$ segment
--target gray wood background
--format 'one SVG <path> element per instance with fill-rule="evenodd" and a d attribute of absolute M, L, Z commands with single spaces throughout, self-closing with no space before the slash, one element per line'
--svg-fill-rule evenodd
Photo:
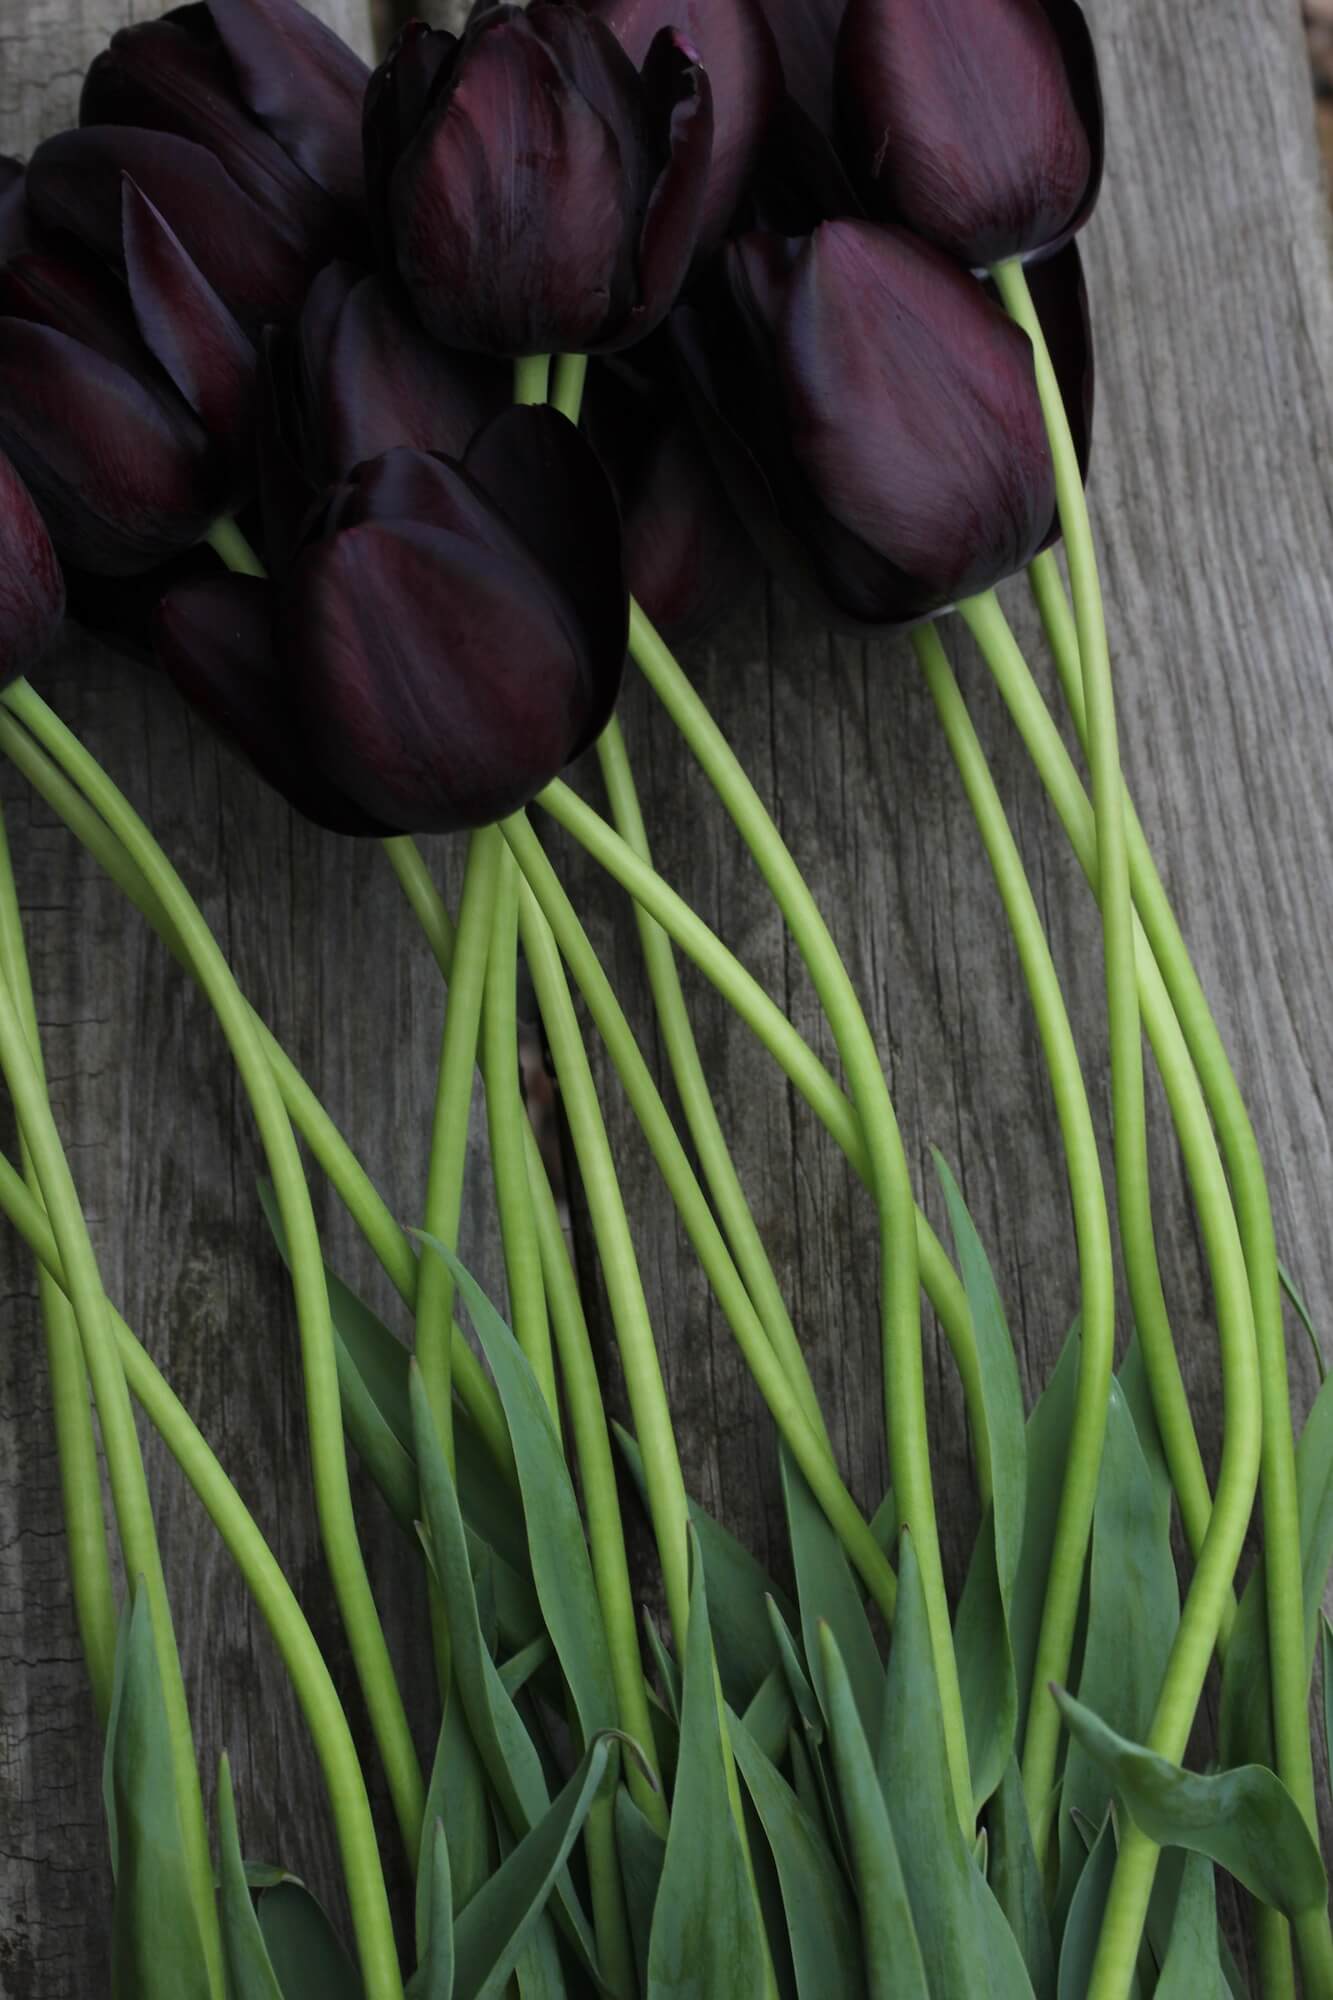
<path fill-rule="evenodd" d="M 1248 1092 L 1271 1168 L 1282 1250 L 1324 1320 L 1333 1312 L 1329 1185 L 1333 869 L 1329 377 L 1333 324 L 1326 218 L 1297 0 L 1094 0 L 1112 140 L 1105 194 L 1085 240 L 1099 349 L 1098 433 L 1092 487 L 1113 614 L 1127 769 Z M 974 833 L 905 649 L 828 640 L 772 589 L 757 593 L 693 666 L 819 894 L 867 1000 L 928 1206 L 936 1207 L 928 1145 L 951 1157 L 994 1257 L 1034 1395 L 1077 1302 L 1059 1150 L 1020 982 Z M 7 770 L 0 777 L 20 877 L 56 1105 L 112 1295 L 158 1356 L 259 1514 L 334 1659 L 343 1660 L 310 1519 L 293 1326 L 253 1194 L 256 1148 L 207 1008 L 65 833 Z M 419 1211 L 441 1005 L 439 985 L 378 853 L 299 825 L 151 680 L 73 635 L 43 671 L 44 689 L 141 805 L 198 896 L 252 998 L 289 1046 L 405 1218 Z M 39 1318 L 28 1259 L 0 1236 L 0 1994 L 7 2000 L 67 2000 L 101 1990 L 108 1894 L 95 1735 L 70 1613 Z M 870 1504 L 882 1489 L 873 1245 L 864 1198 L 767 1062 L 691 978 L 718 1097 L 855 1489 Z M 150 1440 L 166 1559 L 203 1746 L 232 1752 L 250 1852 L 331 1881 L 318 1775 L 271 1650 L 193 1505 Z M 778 1523 L 768 1427 L 609 1089 L 690 1479 L 699 1494 L 764 1551 Z M 803 975 L 762 892 L 642 688 L 630 688 L 624 718 L 661 864 L 830 1054 Z M 1087 897 L 974 661 L 955 646 L 1049 921 L 1100 1109 L 1105 1110 L 1099 947 Z M 139 0 L 0 0 L 0 148 L 20 153 L 73 117 L 82 68 Z M 1216 1372 L 1208 1289 L 1157 1099 L 1156 1203 L 1166 1286 L 1201 1429 L 1215 1442 Z M 428 1646 L 413 1561 L 371 1495 L 364 1510 L 369 1561 L 411 1698 L 428 1718 Z M 957 1385 L 932 1336 L 929 1366 L 947 1556 L 956 1571 L 974 1527 Z M 632 1013 L 645 1021 L 633 923 L 620 898 L 572 856 L 567 874 Z M 478 1195 L 466 1249 L 486 1279 L 497 1280 L 489 1213 Z M 370 31 L 361 0 L 332 0 L 322 10 L 363 47 Z M 328 1214 L 334 1257 L 358 1269 L 345 1229 Z M 1313 1371 L 1293 1342 L 1295 1392 L 1308 1402 Z M 457 855 L 440 843 L 437 864 L 456 889 Z"/>

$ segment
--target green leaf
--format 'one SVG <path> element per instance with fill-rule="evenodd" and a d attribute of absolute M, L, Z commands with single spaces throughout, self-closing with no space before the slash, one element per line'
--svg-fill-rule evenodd
<path fill-rule="evenodd" d="M 1056 1366 L 1029 1419 L 1026 1430 L 1026 1489 L 1023 1537 L 1018 1568 L 1008 1606 L 1018 1702 L 1018 1741 L 1023 1741 L 1056 1525 L 1059 1516 L 1080 1361 L 1081 1333 L 1077 1320 L 1068 1336 Z"/>
<path fill-rule="evenodd" d="M 608 1732 L 594 1738 L 573 1775 L 538 1824 L 520 1840 L 495 1873 L 462 1912 L 454 1928 L 454 2000 L 480 2000 L 481 1995 L 499 1994 L 516 1964 L 537 1919 L 553 1893 L 605 1775 L 612 1742 L 626 1740 Z"/>
<path fill-rule="evenodd" d="M 519 1955 L 514 1969 L 513 1983 L 517 1988 L 518 2000 L 568 2000 L 568 1990 L 561 1961 L 556 1931 L 547 1913 L 542 1911 L 537 1917 Z M 502 1991 L 507 1995 L 513 1988 L 487 1987 L 488 2000 L 492 1994 L 499 2000 Z"/>
<path fill-rule="evenodd" d="M 1114 1827 L 1109 1812 L 1076 1883 L 1065 1923 L 1060 1955 L 1057 2000 L 1086 2000 L 1101 1932 L 1104 1913 L 1117 1855 Z M 1136 1975 L 1129 1986 L 1129 2000 L 1138 2000 L 1140 1985 Z"/>
<path fill-rule="evenodd" d="M 1328 1372 L 1319 1337 L 1306 1303 L 1293 1277 L 1285 1265 L 1279 1259 L 1278 1270 L 1281 1287 L 1291 1303 L 1306 1334 L 1311 1348 L 1320 1382 L 1325 1380 Z"/>
<path fill-rule="evenodd" d="M 1151 1476 L 1124 1393 L 1116 1381 L 1111 1382 L 1106 1431 L 1092 1528 L 1087 1620 L 1078 1698 L 1123 1736 L 1137 1742 L 1149 1732 L 1179 1618 L 1179 1591 L 1170 1542 L 1170 1491 Z M 1056 1900 L 1057 1913 L 1065 1911 L 1084 1864 L 1083 1848 L 1071 1816 L 1077 1810 L 1100 1827 L 1111 1798 L 1111 1786 L 1103 1767 L 1076 1741 L 1069 1746 L 1061 1794 L 1059 1824 L 1060 1885 Z"/>
<path fill-rule="evenodd" d="M 420 1238 L 450 1269 L 492 1373 L 510 1433 L 521 1490 L 533 1578 L 546 1628 L 561 1664 L 579 1720 L 584 1745 L 617 1722 L 617 1706 L 602 1615 L 578 1503 L 555 1425 L 535 1376 L 512 1333 L 474 1279 L 448 1247 L 423 1231 Z"/>
<path fill-rule="evenodd" d="M 419 1967 L 407 1986 L 405 2000 L 451 2000 L 454 1993 L 454 1952 L 453 1897 L 448 1844 L 443 1820 L 437 1819 L 430 1825 L 429 1848 L 429 1865 L 419 1868 L 418 1897 L 420 1905 L 422 1883 L 426 1884 L 427 1921 L 425 1927 L 425 1949 L 419 1952 Z"/>
<path fill-rule="evenodd" d="M 748 1731 L 771 1762 L 778 1763 L 790 1730 L 797 1717 L 784 1672 L 780 1664 L 769 1673 L 741 1717 Z"/>
<path fill-rule="evenodd" d="M 666 1851 L 649 1943 L 647 2000 L 718 2000 L 721 1995 L 760 1996 L 765 1990 L 767 1959 L 759 1915 L 729 1797 L 717 1678 L 709 1626 L 705 1579 L 698 1547 L 694 1542 L 689 1623 L 685 1652 L 680 1749 Z"/>
<path fill-rule="evenodd" d="M 628 1919 L 634 1948 L 640 1991 L 648 1989 L 648 1955 L 654 1912 L 658 1898 L 666 1844 L 623 1785 L 616 1792 L 614 1808 L 616 1839 Z"/>
<path fill-rule="evenodd" d="M 1322 1612 L 1320 1617 L 1323 1715 L 1326 1757 L 1329 1769 L 1333 1772 L 1333 1626 Z"/>
<path fill-rule="evenodd" d="M 839 1791 L 845 1815 L 857 1889 L 869 2000 L 928 2000 L 930 1988 L 890 1817 L 875 1770 L 875 1763 L 832 1631 L 824 1626 L 820 1636 L 823 1671 L 829 1700 L 832 1750 Z"/>
<path fill-rule="evenodd" d="M 233 1789 L 228 1759 L 225 1754 L 220 1760 L 217 1805 L 221 1924 L 230 2000 L 283 2000 L 281 1988 L 266 1947 L 255 1911 L 238 1835 Z"/>
<path fill-rule="evenodd" d="M 766 1598 L 772 1595 L 790 1624 L 796 1612 L 749 1551 L 693 1499 L 688 1504 L 704 1570 L 718 1668 L 727 1700 L 741 1713 L 778 1663 L 765 1605 Z M 615 1426 L 616 1441 L 642 1497 L 646 1499 L 646 1484 L 641 1453 L 635 1440 L 620 1425 Z"/>
<path fill-rule="evenodd" d="M 801 1651 L 788 1628 L 776 1603 L 770 1599 L 768 1609 L 776 1647 L 787 1689 L 803 1728 L 812 1742 L 818 1744 L 824 1736 L 824 1717 L 807 1673 Z"/>
<path fill-rule="evenodd" d="M 681 1699 L 681 1679 L 679 1670 L 665 1642 L 651 1613 L 645 1608 L 642 1614 L 643 1631 L 656 1668 L 666 1709 L 674 1725 L 679 1730 Z"/>
<path fill-rule="evenodd" d="M 1056 1970 L 1050 1924 L 1017 1759 L 1012 1753 L 1000 1784 L 992 1798 L 988 1813 L 989 1851 L 988 1881 L 1022 1953 L 1036 2000 L 1054 2000 Z"/>
<path fill-rule="evenodd" d="M 528 1645 L 508 1659 L 499 1669 L 501 1682 L 511 1699 L 515 1699 L 535 1674 L 550 1660 L 554 1658 L 554 1649 L 548 1635 L 543 1632 Z"/>
<path fill-rule="evenodd" d="M 483 1769 L 467 1727 L 456 1687 L 451 1687 L 447 1695 L 426 1800 L 422 1824 L 428 1829 L 443 1823 L 448 1843 L 454 1912 L 461 1910 L 479 1890 L 491 1872 L 490 1816 Z M 415 1916 L 415 1942 L 418 1960 L 426 1956 L 431 1923 L 430 1900 L 433 1887 L 432 1870 L 423 1866 L 418 1869 Z"/>
<path fill-rule="evenodd" d="M 104 1777 L 115 1880 L 112 1927 L 112 2000 L 208 2000 L 210 1989 L 199 1918 L 183 1849 L 170 1738 L 147 1593 L 141 1582 L 121 1619 L 112 1707 L 105 1748 Z"/>
<path fill-rule="evenodd" d="M 1114 1732 L 1097 1715 L 1060 1689 L 1055 1695 L 1070 1731 L 1101 1764 L 1130 1817 L 1158 1846 L 1174 1845 L 1205 1854 L 1232 1873 L 1255 1896 L 1292 1918 L 1322 1903 L 1328 1893 L 1322 1860 L 1297 1806 L 1274 1772 L 1254 1764 L 1203 1776 L 1189 1772 Z"/>
<path fill-rule="evenodd" d="M 299 1884 L 291 1880 L 263 1893 L 259 1903 L 259 1924 L 284 2000 L 365 2000 L 360 1977 L 319 1903 Z"/>
<path fill-rule="evenodd" d="M 1018 1715 L 1018 1692 L 995 1543 L 995 1516 L 989 1506 L 983 1516 L 955 1618 L 954 1643 L 962 1699 L 975 1811 L 980 1811 L 1000 1782 L 1014 1749 Z"/>
<path fill-rule="evenodd" d="M 1193 1851 L 1186 1856 L 1168 1948 L 1155 1991 L 1155 2000 L 1228 2000 L 1229 1990 L 1220 1957 L 1213 1864 L 1203 1855 Z"/>
<path fill-rule="evenodd" d="M 869 1742 L 876 1743 L 883 1702 L 884 1668 L 862 1597 L 839 1540 L 784 1444 L 780 1446 L 781 1476 L 793 1558 L 805 1658 L 823 1714 L 827 1717 L 827 1692 L 823 1684 L 823 1656 L 818 1637 L 820 1625 L 826 1623 L 835 1637 Z"/>
<path fill-rule="evenodd" d="M 886 1684 L 878 1768 L 931 1992 L 951 1995 L 984 1992 L 996 2000 L 1030 2000 L 1032 1991 L 1017 1943 L 964 1838 L 954 1803 L 937 1695 L 932 1648 L 920 1575 L 910 1532 L 900 1538 L 899 1592 Z"/>
<path fill-rule="evenodd" d="M 1159 1497 L 1159 1505 L 1170 1514 L 1174 1499 L 1172 1483 L 1152 1401 L 1150 1385 L 1138 1335 L 1136 1330 L 1131 1337 L 1116 1378 L 1133 1419 L 1136 1436 Z"/>
<path fill-rule="evenodd" d="M 736 1760 L 759 1817 L 777 1871 L 799 2000 L 824 2000 L 832 1992 L 842 2000 L 856 2000 L 866 1992 L 864 1972 L 855 1944 L 858 1919 L 841 1873 L 824 1840 L 820 1821 L 813 1818 L 734 1715 L 729 1725 Z"/>

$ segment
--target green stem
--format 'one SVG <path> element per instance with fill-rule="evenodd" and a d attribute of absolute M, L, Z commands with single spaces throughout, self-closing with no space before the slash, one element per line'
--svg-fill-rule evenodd
<path fill-rule="evenodd" d="M 826 1435 L 814 1430 L 764 1329 L 600 961 L 531 826 L 519 815 L 504 823 L 505 836 L 535 900 L 583 996 L 700 1262 L 759 1389 L 800 1467 L 887 1621 L 892 1622 L 897 1586 L 891 1566 L 839 1476 Z"/>
<path fill-rule="evenodd" d="M 1024 1790 L 1040 1863 L 1052 1823 L 1051 1806 L 1061 1725 L 1050 1685 L 1068 1677 L 1103 1448 L 1114 1359 L 1115 1285 L 1111 1234 L 1096 1133 L 1069 1018 L 1040 914 L 983 749 L 934 626 L 916 630 L 913 642 L 989 859 L 1019 956 L 1043 1048 L 1064 1146 L 1079 1260 L 1082 1334 L 1077 1394 L 1036 1652 L 1023 1757 Z"/>
<path fill-rule="evenodd" d="M 235 521 L 228 515 L 217 519 L 204 538 L 228 569 L 236 573 L 260 579 L 267 577 L 267 572 L 255 551 Z"/>
<path fill-rule="evenodd" d="M 145 1472 L 124 1372 L 113 1336 L 95 1254 L 43 1083 L 29 1052 L 24 1026 L 7 979 L 0 977 L 0 1062 L 68 1281 L 87 1371 L 95 1398 L 121 1546 L 131 1583 L 146 1591 L 165 1705 L 184 1858 L 204 1949 L 210 1992 L 223 2000 L 225 1981 L 208 1837 L 188 1707 Z"/>
<path fill-rule="evenodd" d="M 514 365 L 513 402 L 522 405 L 541 405 L 547 403 L 551 361 L 549 353 L 516 358 Z"/>
<path fill-rule="evenodd" d="M 910 1524 L 919 1563 L 955 1801 L 965 1832 L 972 1829 L 973 1817 L 965 1728 L 940 1554 L 926 1420 L 915 1200 L 901 1135 L 875 1043 L 842 960 L 813 897 L 773 821 L 704 703 L 638 606 L 631 605 L 630 651 L 743 837 L 775 899 L 808 970 L 840 1054 L 865 1141 L 880 1227 L 885 1412 L 892 1474 L 901 1522 Z"/>
<path fill-rule="evenodd" d="M 552 405 L 572 422 L 579 422 L 588 367 L 588 357 L 583 354 L 566 353 L 560 356 L 555 365 L 551 397 Z"/>
<path fill-rule="evenodd" d="M 251 1013 L 217 944 L 181 880 L 137 814 L 83 746 L 26 682 L 18 681 L 3 694 L 3 702 L 78 785 L 129 852 L 189 955 L 229 1044 L 257 1120 L 288 1242 L 301 1341 L 316 1509 L 332 1582 L 386 1772 L 405 1848 L 415 1866 L 424 1804 L 421 1771 L 360 1549 L 350 1491 L 333 1337 L 322 1257 L 307 1186 L 292 1130 Z"/>
<path fill-rule="evenodd" d="M 535 1375 L 558 1431 L 560 1410 L 535 1214 L 528 1180 L 525 1137 L 529 1122 L 520 1078 L 516 1004 L 517 982 L 518 883 L 514 862 L 507 849 L 499 856 L 492 929 L 483 1000 L 482 1056 L 493 1174 L 500 1221 L 513 1331 Z"/>
<path fill-rule="evenodd" d="M 537 801 L 662 927 L 750 1027 L 838 1145 L 859 1177 L 869 1186 L 871 1170 L 860 1123 L 851 1103 L 789 1020 L 697 913 L 589 806 L 559 780 L 539 793 Z M 975 1338 L 963 1288 L 927 1218 L 917 1210 L 916 1227 L 921 1279 L 944 1329 L 957 1366 L 978 1451 L 978 1477 L 985 1499 L 990 1494 L 990 1468 Z"/>
<path fill-rule="evenodd" d="M 402 1990 L 391 1920 L 369 1802 L 357 1752 L 338 1694 L 300 1604 L 256 1523 L 202 1434 L 125 1321 L 108 1303 L 108 1311 L 128 1386 L 177 1462 L 214 1523 L 269 1628 L 302 1707 L 324 1773 L 342 1857 L 349 1901 L 368 2000 L 401 2000 Z M 64 1297 L 69 1282 L 46 1213 L 7 1159 L 0 1155 L 0 1206 L 31 1248 L 46 1275 Z"/>
<path fill-rule="evenodd" d="M 725 1140 L 698 1051 L 670 938 L 638 904 L 634 906 L 641 948 L 667 1056 L 694 1149 L 734 1257 L 773 1348 L 783 1366 L 811 1429 L 827 1443 L 827 1430 L 801 1345 Z M 613 717 L 598 742 L 598 756 L 614 823 L 624 839 L 651 866 L 651 848 L 620 724 Z"/>
<path fill-rule="evenodd" d="M 451 981 L 445 1013 L 423 1223 L 423 1230 L 457 1252 L 466 1169 L 467 1145 L 497 870 L 502 846 L 498 833 L 488 828 L 473 834 L 469 844 Z M 452 1317 L 455 1285 L 443 1257 L 425 1258 L 419 1269 L 416 1309 L 416 1353 L 437 1431 L 453 1465 L 452 1396 Z"/>
<path fill-rule="evenodd" d="M 45 1336 L 60 1473 L 63 1512 L 76 1620 L 99 1722 L 105 1730 L 112 1698 L 117 1632 L 117 1612 L 104 1517 L 99 1459 L 78 1322 L 68 1300 L 43 1266 L 38 1267 L 38 1286 Z M 46 1086 L 43 1056 L 20 908 L 4 818 L 0 812 L 0 976 L 7 979 L 25 1029 L 29 1051 L 40 1082 Z M 38 1180 L 26 1143 L 21 1148 L 24 1180 L 35 1194 Z"/>

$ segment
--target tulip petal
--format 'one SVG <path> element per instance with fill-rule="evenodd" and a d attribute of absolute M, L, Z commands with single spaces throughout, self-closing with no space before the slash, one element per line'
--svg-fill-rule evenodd
<path fill-rule="evenodd" d="M 632 304 L 623 167 L 615 137 L 605 121 L 567 80 L 556 59 L 517 10 L 501 7 L 486 13 L 462 45 L 451 79 L 395 170 L 390 195 L 398 268 L 429 331 L 453 346 L 516 354 L 585 349 Z"/>
<path fill-rule="evenodd" d="M 388 830 L 342 796 L 309 761 L 303 732 L 296 725 L 288 697 L 287 675 L 275 652 L 273 634 L 274 590 L 263 580 L 227 575 L 177 585 L 163 597 L 154 622 L 155 657 L 190 704 L 249 759 L 261 776 L 307 818 L 334 832 L 377 836 Z"/>
<path fill-rule="evenodd" d="M 205 148 L 171 135 L 123 127 L 86 127 L 58 135 L 39 146 L 27 173 L 32 212 L 48 227 L 68 232 L 112 267 L 123 270 L 121 176 L 128 174 L 161 214 L 191 258 L 248 333 L 255 335 L 266 322 L 291 316 L 306 288 L 306 269 L 301 257 Z"/>
<path fill-rule="evenodd" d="M 42 249 L 19 254 L 0 267 L 0 314 L 52 327 L 92 349 L 144 381 L 159 379 L 146 351 L 125 290 L 97 261 L 80 253 L 75 245 L 63 244 L 58 250 Z"/>
<path fill-rule="evenodd" d="M 657 327 L 676 301 L 696 252 L 707 194 L 713 135 L 713 111 L 710 85 L 695 53 L 668 29 L 653 42 L 642 76 L 649 135 L 664 156 L 664 164 L 651 193 L 639 240 L 639 299 L 626 329 L 604 346 L 623 346 Z"/>
<path fill-rule="evenodd" d="M 518 809 L 562 768 L 587 726 L 588 679 L 537 568 L 509 563 L 466 539 L 412 523 L 369 522 L 312 545 L 299 560 L 283 598 L 279 629 L 286 655 L 297 665 L 299 706 L 308 740 L 323 772 L 372 815 L 407 831 L 451 831 L 488 823 Z"/>
<path fill-rule="evenodd" d="M 135 184 L 126 177 L 123 194 L 123 239 L 130 296 L 144 341 L 214 440 L 240 473 L 242 485 L 253 484 L 256 359 L 254 348 L 211 286 L 187 256 L 178 238 Z"/>
<path fill-rule="evenodd" d="M 825 224 L 809 239 L 795 266 L 778 344 L 794 454 L 829 514 L 868 546 L 895 562 L 942 605 L 987 587 L 1031 560 L 1052 518 L 1054 487 L 1029 342 L 965 271 L 906 233 L 855 221 Z"/>
<path fill-rule="evenodd" d="M 323 497 L 321 485 L 305 465 L 302 438 L 291 435 L 290 413 L 300 400 L 292 384 L 296 366 L 295 340 L 284 329 L 268 327 L 261 341 L 258 380 L 258 413 L 256 447 L 265 564 L 271 576 L 285 576 Z"/>
<path fill-rule="evenodd" d="M 571 755 L 588 746 L 609 720 L 619 693 L 628 638 L 628 594 L 624 576 L 620 517 L 614 493 L 595 451 L 572 423 L 551 408 L 512 408 L 493 420 L 475 438 L 465 458 L 465 469 L 501 511 L 532 558 L 543 565 L 549 578 L 570 606 L 595 692 L 582 733 Z"/>
<path fill-rule="evenodd" d="M 388 211 L 390 181 L 398 158 L 423 121 L 437 86 L 446 78 L 458 46 L 458 37 L 449 31 L 430 28 L 424 21 L 412 20 L 400 30 L 367 86 L 363 115 L 364 166 L 373 229 L 382 252 L 387 257 L 391 248 Z"/>
<path fill-rule="evenodd" d="M 24 165 L 19 161 L 0 154 L 0 263 L 28 248 L 28 233 Z"/>
<path fill-rule="evenodd" d="M 33 499 L 12 463 L 0 452 L 0 685 L 26 673 L 41 657 L 59 625 L 64 609 L 64 582 L 51 540 Z"/>
<path fill-rule="evenodd" d="M 206 545 L 200 545 L 132 577 L 112 577 L 67 567 L 65 574 L 67 616 L 107 646 L 139 664 L 151 664 L 153 657 L 153 624 L 163 596 L 176 586 L 214 578 L 223 573 L 220 561 Z"/>
<path fill-rule="evenodd" d="M 403 448 L 390 451 L 361 466 L 331 502 L 323 531 L 330 534 L 370 522 L 411 524 L 469 540 L 498 558 L 522 567 L 531 560 L 523 542 L 487 494 L 462 466 L 440 457 Z"/>
<path fill-rule="evenodd" d="M 0 441 L 39 503 L 61 556 L 82 568 L 114 575 L 133 574 L 198 541 L 216 515 L 220 500 L 216 468 L 197 420 L 166 386 L 159 397 L 126 371 L 54 329 L 11 318 L 0 320 Z"/>
<path fill-rule="evenodd" d="M 821 132 L 830 134 L 833 128 L 835 51 L 845 0 L 764 0 L 766 16 L 777 43 L 788 92 Z"/>
<path fill-rule="evenodd" d="M 356 214 L 365 211 L 361 150 L 362 106 L 370 73 L 366 64 L 320 19 L 296 0 L 209 0 L 210 11 L 235 68 L 243 95 L 255 115 L 315 182 Z"/>

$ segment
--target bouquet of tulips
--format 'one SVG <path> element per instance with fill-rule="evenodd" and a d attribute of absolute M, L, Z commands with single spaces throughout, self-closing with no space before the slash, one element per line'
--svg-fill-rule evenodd
<path fill-rule="evenodd" d="M 1333 1996 L 1333 1959 L 1308 1709 L 1333 1532 L 1333 1400 L 1322 1394 L 1296 1443 L 1288 1391 L 1282 1273 L 1253 1125 L 1121 776 L 1107 631 L 1085 491 L 1093 354 L 1076 238 L 1097 198 L 1104 141 L 1094 46 L 1075 0 L 557 0 L 477 6 L 461 35 L 409 24 L 374 74 L 296 0 L 204 0 L 117 33 L 85 77 L 79 123 L 0 172 L 0 747 L 120 887 L 215 1009 L 269 1165 L 263 1199 L 295 1298 L 318 1526 L 394 1824 L 377 1825 L 358 1742 L 302 1604 L 227 1470 L 105 1290 L 47 1093 L 14 879 L 0 840 L 0 1062 L 17 1117 L 19 1156 L 0 1159 L 0 1205 L 38 1259 L 76 1614 L 104 1742 L 114 1917 L 109 1964 L 81 1971 L 116 2000 L 577 2000 L 1099 2000 Z M 942 1159 L 949 1246 L 920 1211 L 880 1054 L 837 944 L 758 792 L 673 651 L 725 613 L 761 559 L 841 631 L 905 630 L 984 844 L 1030 996 L 1065 1153 L 1081 1314 L 1030 1414 L 987 1253 Z M 336 834 L 379 841 L 448 985 L 425 1201 L 400 1217 L 244 994 L 180 874 L 116 782 L 26 680 L 65 613 L 155 666 L 298 811 Z M 882 1394 L 892 1489 L 856 1496 L 836 1461 L 805 1353 L 714 1105 L 679 971 L 684 956 L 725 996 L 865 1185 L 862 1249 L 881 1279 Z M 270 1627 L 320 1759 L 344 1880 L 312 1886 L 244 1859 L 245 1806 L 223 1765 L 207 1812 L 136 1422 L 161 1433 Z M 654 1328 L 585 1032 L 594 1029 L 777 1432 L 791 1559 L 777 1579 L 686 1495 Z M 657 873 L 616 706 L 626 670 L 642 675 L 766 882 L 827 1019 L 830 1068 L 720 935 Z M 961 623 L 993 679 L 1093 894 L 1111 1041 L 1112 1186 L 1038 906 L 944 641 Z M 1205 1469 L 1162 1295 L 1147 1167 L 1144 1032 L 1173 1118 L 1208 1264 L 1226 1423 L 1214 1482 Z M 438 1704 L 409 1716 L 386 1642 L 349 1485 L 349 1443 L 421 1555 Z M 922 1372 L 922 1292 L 946 1333 L 965 1397 L 981 1524 L 960 1592 L 946 1591 Z M 632 903 L 657 1020 L 630 1020 L 540 834 L 554 822 Z M 507 1297 L 489 1301 L 457 1258 L 470 1108 L 480 1068 Z M 587 1255 L 572 1257 L 562 1191 L 527 1113 L 519 1056 L 519 977 L 535 993 Z M 403 1332 L 388 1326 L 325 1265 L 307 1176 L 329 1182 L 404 1303 Z M 1053 713 L 994 592 L 1027 572 L 1064 711 Z M 610 1423 L 587 1313 L 604 1300 L 632 1423 Z M 467 841 L 461 903 L 448 911 L 415 835 Z M 1183 1761 L 1216 1662 L 1216 1761 Z M 626 1509 L 644 1504 L 653 1570 L 627 1554 Z M 1218 1870 L 1240 1883 L 1239 1922 L 1219 1921 Z M 1133 1320 L 1119 1329 L 1112 1216 Z M 391 1893 L 400 1843 L 415 1901 Z M 660 1034 L 671 1102 L 644 1048 Z"/>

